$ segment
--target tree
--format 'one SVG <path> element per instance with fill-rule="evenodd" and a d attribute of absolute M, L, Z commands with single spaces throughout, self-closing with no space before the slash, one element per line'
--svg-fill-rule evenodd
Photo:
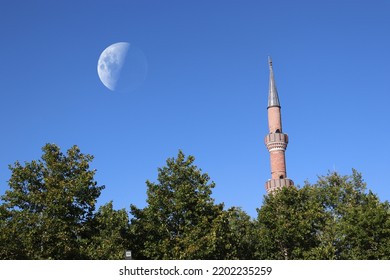
<path fill-rule="evenodd" d="M 294 187 L 287 187 L 265 197 L 263 205 L 258 211 L 257 228 L 258 243 L 257 244 L 256 257 L 262 259 L 305 259 L 310 251 L 318 246 L 320 243 L 317 237 L 317 232 L 323 228 L 324 220 L 324 213 L 322 213 L 322 207 L 319 201 L 315 200 L 311 189 L 307 188 L 301 189 Z"/>
<path fill-rule="evenodd" d="M 232 207 L 227 210 L 222 212 L 214 226 L 213 231 L 218 238 L 219 243 L 218 250 L 218 259 L 237 260 L 247 260 L 254 259 L 257 241 L 255 233 L 255 224 L 251 217 L 244 212 L 240 207 Z"/>
<path fill-rule="evenodd" d="M 0 227 L 1 245 L 0 258 L 5 259 L 77 259 L 86 257 L 82 254 L 85 235 L 89 230 L 86 226 L 93 217 L 96 200 L 105 186 L 98 186 L 94 178 L 95 170 L 90 170 L 89 164 L 94 156 L 82 154 L 77 146 L 70 148 L 65 155 L 60 151 L 59 147 L 53 144 L 47 144 L 42 148 L 43 154 L 40 160 L 27 162 L 23 165 L 18 162 L 9 167 L 11 171 L 11 177 L 8 183 L 10 187 L 2 197 L 3 203 L 0 208 L 1 222 Z"/>
<path fill-rule="evenodd" d="M 317 190 L 328 218 L 325 229 L 321 235 L 323 247 L 327 244 L 328 249 L 332 243 L 333 251 L 333 259 L 390 259 L 390 210 L 388 201 L 381 203 L 379 198 L 370 191 L 366 193 L 366 183 L 362 180 L 362 175 L 353 169 L 351 176 L 342 176 L 336 173 L 332 173 L 325 177 L 320 177 L 317 183 L 313 187 Z"/>
<path fill-rule="evenodd" d="M 354 169 L 351 176 L 342 176 L 335 172 L 319 177 L 318 182 L 312 185 L 307 183 L 300 189 L 293 187 L 284 189 L 265 197 L 263 206 L 258 210 L 257 229 L 259 240 L 258 247 L 256 251 L 257 257 L 265 259 L 390 259 L 390 210 L 388 202 L 381 203 L 377 196 L 370 192 L 366 193 L 366 185 L 363 180 L 361 174 Z"/>
<path fill-rule="evenodd" d="M 113 209 L 113 203 L 112 201 L 100 207 L 94 217 L 91 224 L 92 234 L 86 241 L 87 242 L 85 255 L 90 259 L 108 260 L 123 259 L 125 250 L 131 247 L 130 243 L 131 239 L 129 235 L 129 218 L 125 209 L 117 210 Z"/>
<path fill-rule="evenodd" d="M 171 158 L 166 161 L 167 166 L 158 169 L 158 183 L 147 182 L 147 207 L 140 209 L 131 204 L 131 213 L 133 217 L 131 221 L 131 229 L 135 243 L 133 250 L 134 258 L 159 259 L 219 259 L 221 248 L 223 242 L 216 233 L 223 213 L 223 204 L 215 204 L 211 196 L 212 190 L 215 186 L 214 182 L 209 182 L 210 178 L 193 164 L 195 158 L 191 156 L 187 157 L 179 150 L 177 158 Z"/>

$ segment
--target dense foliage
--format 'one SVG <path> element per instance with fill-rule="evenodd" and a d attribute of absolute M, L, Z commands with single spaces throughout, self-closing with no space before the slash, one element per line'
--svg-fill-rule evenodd
<path fill-rule="evenodd" d="M 132 231 L 137 241 L 135 253 L 135 257 L 150 259 L 221 259 L 246 258 L 246 253 L 241 247 L 246 246 L 247 240 L 241 245 L 239 237 L 245 238 L 251 226 L 249 217 L 243 212 L 233 208 L 227 211 L 223 210 L 223 204 L 215 204 L 211 197 L 212 189 L 216 185 L 209 181 L 209 176 L 193 165 L 194 157 L 190 156 L 186 158 L 180 150 L 177 159 L 172 158 L 167 160 L 167 166 L 158 170 L 158 184 L 147 181 L 147 200 L 148 206 L 143 209 L 139 209 L 135 206 L 131 205 L 131 213 L 134 217 L 131 221 Z M 240 223 L 248 224 L 241 227 Z"/>
<path fill-rule="evenodd" d="M 301 190 L 294 187 L 284 189 L 266 197 L 263 206 L 258 211 L 257 227 L 259 240 L 257 244 L 256 257 L 266 259 L 390 259 L 390 207 L 388 202 L 381 203 L 379 198 L 370 191 L 366 193 L 366 186 L 358 172 L 354 169 L 351 176 L 342 176 L 336 173 L 331 173 L 326 176 L 319 177 L 318 183 L 311 185 L 307 182 Z"/>
<path fill-rule="evenodd" d="M 10 166 L 11 176 L 8 182 L 9 188 L 1 198 L 0 211 L 0 259 L 123 259 L 124 249 L 131 249 L 135 259 L 390 259 L 390 206 L 387 201 L 383 202 L 372 192 L 368 191 L 360 173 L 354 170 L 349 177 L 334 173 L 319 177 L 315 184 L 306 183 L 302 188 L 293 187 L 285 188 L 265 197 L 259 210 L 257 219 L 250 218 L 244 211 L 237 207 L 225 209 L 222 203 L 215 203 L 211 193 L 216 184 L 210 181 L 210 177 L 195 165 L 193 156 L 186 157 L 180 150 L 176 158 L 169 158 L 165 166 L 158 169 L 157 183 L 147 181 L 147 206 L 141 209 L 134 205 L 130 205 L 130 215 L 125 209 L 115 210 L 112 201 L 95 210 L 95 204 L 105 186 L 99 186 L 94 179 L 95 170 L 90 170 L 91 155 L 82 154 L 76 145 L 63 154 L 55 144 L 47 144 L 42 148 L 43 154 L 40 160 L 22 163 L 16 162 Z"/>
<path fill-rule="evenodd" d="M 103 207 L 95 214 L 95 204 L 104 186 L 98 186 L 94 180 L 95 170 L 90 170 L 89 164 L 92 160 L 93 156 L 82 154 L 76 145 L 63 154 L 57 146 L 52 144 L 47 144 L 42 148 L 43 154 L 41 160 L 28 162 L 23 165 L 18 162 L 10 166 L 11 176 L 9 182 L 9 189 L 2 197 L 2 203 L 0 207 L 0 259 L 67 259 L 110 258 L 106 255 L 92 255 L 87 245 L 99 246 L 96 241 L 98 235 L 102 233 L 101 228 L 108 228 L 116 226 L 105 223 L 106 221 L 113 222 L 109 219 L 103 219 L 103 215 L 112 215 L 116 211 L 106 212 Z M 105 238 L 111 239 L 111 235 Z M 104 225 L 100 225 L 103 221 Z"/>

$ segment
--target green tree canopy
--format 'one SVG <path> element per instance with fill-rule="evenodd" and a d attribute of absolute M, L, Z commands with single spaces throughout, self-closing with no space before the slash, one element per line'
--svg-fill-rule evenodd
<path fill-rule="evenodd" d="M 193 164 L 195 160 L 193 156 L 186 157 L 180 150 L 176 159 L 172 157 L 166 161 L 167 166 L 158 169 L 158 183 L 147 182 L 147 207 L 140 209 L 131 204 L 131 212 L 133 216 L 131 223 L 134 239 L 138 245 L 133 251 L 136 258 L 159 259 L 214 259 L 218 257 L 220 243 L 215 233 L 216 225 L 223 210 L 223 204 L 215 204 L 211 196 L 215 183 L 209 182 L 210 178 Z"/>
<path fill-rule="evenodd" d="M 354 170 L 351 176 L 342 176 L 335 172 L 319 178 L 317 183 L 312 185 L 307 183 L 300 189 L 294 187 L 285 188 L 265 197 L 263 206 L 258 210 L 257 231 L 259 240 L 256 252 L 257 257 L 265 259 L 390 259 L 390 210 L 388 202 L 380 202 L 377 196 L 370 192 L 366 193 L 366 186 L 360 173 Z"/>
<path fill-rule="evenodd" d="M 83 237 L 88 230 L 86 226 L 87 222 L 92 219 L 96 201 L 105 186 L 98 186 L 94 178 L 95 170 L 90 170 L 89 162 L 94 158 L 90 155 L 82 154 L 77 146 L 72 146 L 65 155 L 60 151 L 59 147 L 53 144 L 47 144 L 42 149 L 43 153 L 41 160 L 28 162 L 23 165 L 18 162 L 9 167 L 12 173 L 9 182 L 9 189 L 2 197 L 3 203 L 0 210 L 1 220 L 1 243 L 0 258 L 11 259 L 77 259 L 86 257 L 82 254 Z"/>
<path fill-rule="evenodd" d="M 125 209 L 117 210 L 113 209 L 113 203 L 112 201 L 98 208 L 90 225 L 91 235 L 84 241 L 87 243 L 85 247 L 85 254 L 87 259 L 112 260 L 124 258 L 124 251 L 131 247 L 131 240 L 129 226 L 129 216 Z"/>
<path fill-rule="evenodd" d="M 388 202 L 381 202 L 377 196 L 370 191 L 366 191 L 366 184 L 363 180 L 361 174 L 354 169 L 351 176 L 342 176 L 336 173 L 320 177 L 317 183 L 311 186 L 316 189 L 323 205 L 327 218 L 326 226 L 321 236 L 322 248 L 327 248 L 326 252 L 333 251 L 332 259 L 390 259 L 390 210 Z M 305 187 L 311 187 L 307 183 Z M 319 257 L 324 256 L 321 253 Z"/>
<path fill-rule="evenodd" d="M 42 148 L 43 154 L 40 160 L 22 163 L 16 162 L 10 166 L 11 173 L 9 188 L 1 198 L 0 213 L 0 259 L 122 259 L 125 248 L 132 250 L 135 259 L 390 259 L 390 206 L 388 202 L 381 202 L 376 195 L 368 191 L 360 173 L 354 170 L 351 175 L 342 176 L 335 172 L 319 177 L 315 184 L 306 183 L 302 188 L 294 187 L 283 188 L 265 197 L 255 221 L 237 206 L 225 210 L 222 203 L 216 204 L 211 196 L 215 186 L 210 177 L 195 165 L 193 156 L 186 157 L 180 150 L 176 158 L 168 158 L 165 166 L 158 169 L 157 183 L 147 182 L 147 206 L 141 209 L 130 205 L 131 222 L 125 209 L 115 210 L 111 201 L 95 211 L 95 204 L 104 186 L 98 186 L 94 179 L 95 171 L 90 169 L 91 155 L 82 154 L 76 145 L 63 154 L 55 144 L 47 144 Z"/>
<path fill-rule="evenodd" d="M 251 217 L 238 207 L 232 207 L 227 210 L 224 210 L 218 218 L 213 229 L 214 234 L 218 237 L 219 244 L 218 249 L 218 259 L 235 260 L 233 259 L 249 260 L 255 258 L 255 246 L 258 242 L 257 237 L 255 234 L 255 224 Z"/>

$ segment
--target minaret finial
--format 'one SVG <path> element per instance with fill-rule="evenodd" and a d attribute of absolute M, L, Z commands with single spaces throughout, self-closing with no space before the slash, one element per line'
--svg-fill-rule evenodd
<path fill-rule="evenodd" d="M 268 108 L 276 106 L 276 107 L 280 107 L 280 106 L 277 89 L 276 88 L 274 77 L 272 65 L 272 61 L 270 56 L 268 56 L 268 59 L 270 71 L 269 88 L 268 104 Z"/>

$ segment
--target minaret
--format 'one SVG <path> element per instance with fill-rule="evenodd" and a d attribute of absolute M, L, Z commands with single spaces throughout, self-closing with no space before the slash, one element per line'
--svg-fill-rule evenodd
<path fill-rule="evenodd" d="M 288 142 L 288 135 L 283 133 L 282 129 L 281 114 L 281 108 L 275 83 L 271 57 L 268 58 L 270 73 L 269 84 L 268 107 L 268 116 L 269 134 L 265 138 L 265 143 L 270 154 L 271 174 L 271 179 L 268 180 L 265 185 L 267 193 L 271 193 L 275 190 L 283 187 L 293 186 L 293 181 L 287 178 L 285 158 L 285 152 Z"/>

